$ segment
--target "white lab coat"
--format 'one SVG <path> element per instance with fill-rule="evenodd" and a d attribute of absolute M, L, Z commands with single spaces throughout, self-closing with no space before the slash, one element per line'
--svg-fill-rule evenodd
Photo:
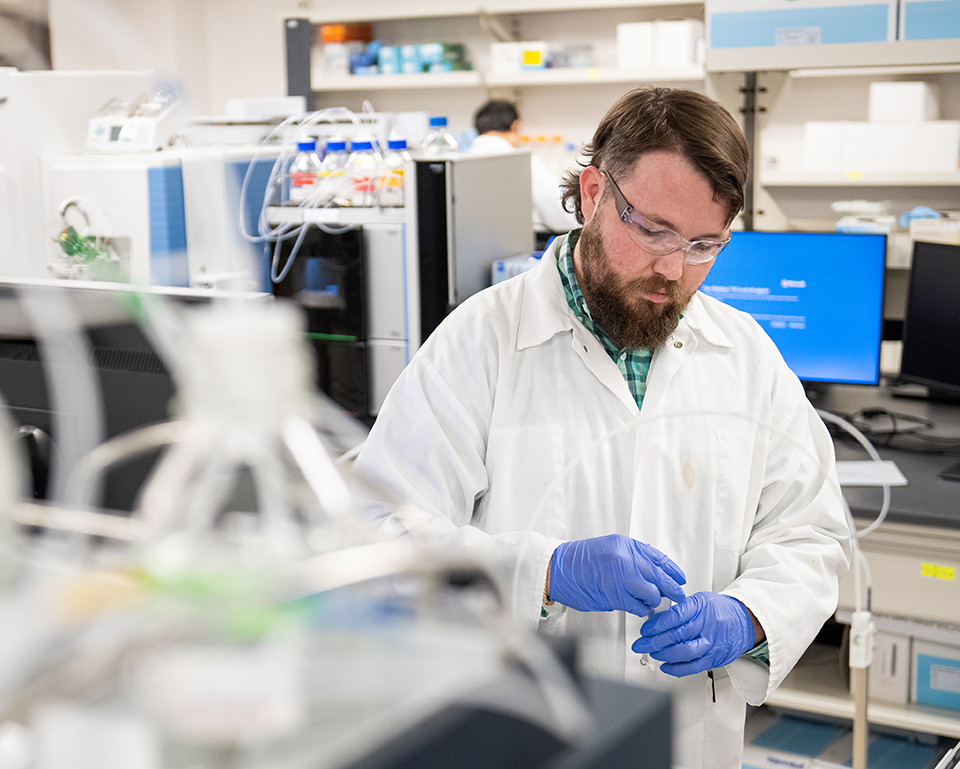
<path fill-rule="evenodd" d="M 532 225 L 536 231 L 563 232 L 578 226 L 574 215 L 563 208 L 560 189 L 561 178 L 551 170 L 544 159 L 531 151 L 531 179 Z M 503 137 L 486 134 L 475 137 L 468 150 L 468 154 L 495 154 L 515 151 L 513 145 Z"/>
<path fill-rule="evenodd" d="M 771 341 L 751 317 L 700 293 L 694 297 L 674 334 L 654 355 L 641 411 L 613 361 L 567 306 L 555 261 L 556 242 L 534 270 L 477 294 L 453 312 L 427 341 L 393 387 L 355 465 L 358 472 L 390 487 L 423 512 L 425 525 L 455 546 L 465 546 L 487 559 L 519 620 L 547 632 L 574 633 L 583 639 L 588 672 L 673 691 L 675 766 L 685 769 L 740 769 L 745 703 L 760 704 L 781 682 L 837 605 L 838 583 L 848 564 L 849 542 L 829 435 Z M 558 542 L 621 532 L 659 548 L 685 570 L 687 594 L 704 590 L 734 595 L 753 611 L 767 632 L 771 667 L 745 657 L 716 672 L 674 680 L 630 651 L 643 619 L 622 612 L 582 613 L 567 608 L 540 620 L 542 592 L 548 562 Z"/>

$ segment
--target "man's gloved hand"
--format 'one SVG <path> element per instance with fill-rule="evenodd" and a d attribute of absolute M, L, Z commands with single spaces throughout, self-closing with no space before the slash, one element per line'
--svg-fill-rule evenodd
<path fill-rule="evenodd" d="M 680 677 L 727 665 L 755 646 L 755 633 L 750 613 L 742 603 L 731 597 L 713 592 L 698 592 L 672 607 L 649 618 L 641 627 L 641 636 L 632 646 L 633 652 L 650 655 L 663 663 L 659 670 Z"/>
<path fill-rule="evenodd" d="M 602 611 L 623 610 L 643 617 L 659 605 L 663 596 L 675 601 L 684 601 L 684 592 L 680 586 L 686 582 L 683 572 L 671 559 L 653 547 L 622 535 L 609 535 L 601 537 L 562 543 L 554 551 L 551 562 L 549 599 L 579 611 Z"/>

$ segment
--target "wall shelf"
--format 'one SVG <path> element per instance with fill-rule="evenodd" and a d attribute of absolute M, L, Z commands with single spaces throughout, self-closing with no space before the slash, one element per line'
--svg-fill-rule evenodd
<path fill-rule="evenodd" d="M 536 70 L 512 73 L 482 73 L 478 71 L 412 74 L 356 76 L 314 76 L 311 80 L 312 89 L 316 92 L 495 87 L 522 87 L 659 82 L 681 83 L 686 82 L 703 82 L 704 72 L 701 67 L 692 66 L 679 68 L 620 69 L 615 67 L 563 68 Z"/>
<path fill-rule="evenodd" d="M 843 682 L 838 651 L 836 647 L 814 644 L 765 704 L 808 713 L 853 720 L 854 712 L 854 701 Z M 868 707 L 868 719 L 871 724 L 900 728 L 957 739 L 960 738 L 960 713 L 953 714 L 950 710 L 911 704 L 900 705 L 872 700 Z"/>
<path fill-rule="evenodd" d="M 483 87 L 483 79 L 479 71 L 462 71 L 460 72 L 401 74 L 393 75 L 375 75 L 311 76 L 311 87 L 315 92 L 336 91 L 398 90 L 411 89 L 470 88 Z"/>
<path fill-rule="evenodd" d="M 662 0 L 637 2 L 629 0 L 600 0 L 596 3 L 588 3 L 583 0 L 524 0 L 515 3 L 510 0 L 491 0 L 481 3 L 451 3 L 446 0 L 412 0 L 399 4 L 390 0 L 366 0 L 361 7 L 341 6 L 335 9 L 326 9 L 309 12 L 305 15 L 313 23 L 358 22 L 371 22 L 388 20 L 464 16 L 478 16 L 488 14 L 508 14 L 609 9 L 628 9 L 651 6 L 697 5 L 702 7 L 704 3 L 687 0 Z"/>
<path fill-rule="evenodd" d="M 761 185 L 768 188 L 776 187 L 960 187 L 960 170 L 937 172 L 867 172 L 833 173 L 804 172 L 764 173 L 760 180 Z"/>
<path fill-rule="evenodd" d="M 484 84 L 488 86 L 535 86 L 616 83 L 672 82 L 703 81 L 705 74 L 702 67 L 691 66 L 679 68 L 623 69 L 612 67 L 574 68 L 576 67 L 537 70 L 514 73 L 486 73 L 483 77 Z"/>
<path fill-rule="evenodd" d="M 915 75 L 956 73 L 960 72 L 960 63 L 956 64 L 935 64 L 927 65 L 921 64 L 897 66 L 851 67 L 821 68 L 798 69 L 789 71 L 789 77 L 794 78 L 856 77 L 860 76 L 873 77 L 879 77 L 903 75 Z"/>

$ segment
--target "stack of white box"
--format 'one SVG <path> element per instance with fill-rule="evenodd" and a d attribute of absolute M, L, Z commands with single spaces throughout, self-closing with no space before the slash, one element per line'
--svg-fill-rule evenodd
<path fill-rule="evenodd" d="M 702 65 L 704 60 L 704 27 L 701 21 L 693 19 L 662 19 L 650 22 L 622 23 L 617 25 L 617 66 L 622 69 L 656 69 L 679 68 Z"/>
<path fill-rule="evenodd" d="M 805 123 L 805 169 L 817 172 L 943 172 L 956 171 L 960 162 L 960 120 L 939 120 L 938 92 L 935 86 L 924 82 L 873 82 L 870 88 L 870 109 L 869 122 L 839 121 Z"/>

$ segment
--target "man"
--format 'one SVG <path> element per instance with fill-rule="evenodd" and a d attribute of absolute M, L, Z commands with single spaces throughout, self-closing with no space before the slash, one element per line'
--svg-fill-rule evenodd
<path fill-rule="evenodd" d="M 839 580 L 848 565 L 849 539 L 828 433 L 771 341 L 751 317 L 698 292 L 742 205 L 748 150 L 736 123 L 718 103 L 691 91 L 645 87 L 625 95 L 606 113 L 585 153 L 588 164 L 563 182 L 583 228 L 557 240 L 535 269 L 472 297 L 447 318 L 424 345 L 392 389 L 355 465 L 360 473 L 391 488 L 423 513 L 422 529 L 486 559 L 520 620 L 548 631 L 582 636 L 589 671 L 673 691 L 675 765 L 684 769 L 739 769 L 746 703 L 759 704 L 779 685 L 836 606 Z"/>
<path fill-rule="evenodd" d="M 531 183 L 533 227 L 536 232 L 549 233 L 565 232 L 578 224 L 574 216 L 563 207 L 560 195 L 560 179 L 539 155 L 531 153 Z M 467 151 L 472 154 L 486 154 L 508 152 L 520 147 L 519 114 L 512 103 L 502 100 L 491 100 L 484 104 L 474 116 L 474 125 L 478 133 Z"/>

